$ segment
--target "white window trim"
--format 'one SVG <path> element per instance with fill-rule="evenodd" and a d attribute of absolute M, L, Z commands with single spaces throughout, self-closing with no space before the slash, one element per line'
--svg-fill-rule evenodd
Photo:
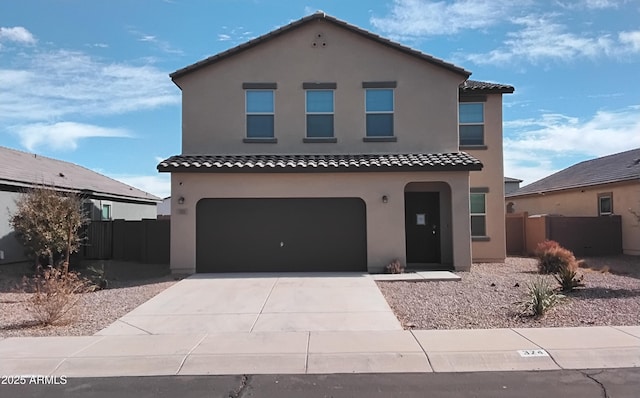
<path fill-rule="evenodd" d="M 335 89 L 330 89 L 326 88 L 318 89 L 312 88 L 314 89 L 305 89 L 305 95 L 304 93 L 305 103 L 305 137 L 314 139 L 319 138 L 333 138 L 336 136 L 335 131 Z M 332 133 L 332 137 L 309 137 L 308 132 L 308 115 L 332 115 L 334 124 Z M 333 112 L 309 112 L 307 107 L 308 99 L 307 93 L 314 91 L 318 92 L 321 91 L 330 91 L 332 94 L 332 102 Z"/>
<path fill-rule="evenodd" d="M 395 88 L 365 88 L 364 102 L 365 116 L 365 137 L 373 137 L 375 138 L 380 137 L 380 138 L 387 137 L 395 137 L 395 117 L 393 122 L 393 134 L 385 136 L 369 136 L 368 133 L 366 123 L 366 116 L 370 114 L 372 115 L 379 114 L 389 114 L 394 115 L 395 111 Z M 371 91 L 376 90 L 376 91 L 385 90 L 390 90 L 392 93 L 392 111 L 367 111 L 367 92 L 371 90 Z"/>
<path fill-rule="evenodd" d="M 245 132 L 245 138 L 252 139 L 259 139 L 263 138 L 266 139 L 270 139 L 275 137 L 275 112 L 276 114 L 275 89 L 246 89 L 244 94 L 245 98 L 245 116 L 244 120 L 245 126 L 244 130 Z M 250 137 L 248 133 L 248 125 L 247 120 L 250 115 L 269 115 L 273 116 L 274 130 L 273 137 Z M 272 92 L 273 112 L 248 112 L 248 92 Z"/>
<path fill-rule="evenodd" d="M 459 146 L 486 146 L 486 119 L 485 108 L 486 110 L 485 102 L 459 102 L 458 107 L 458 122 L 459 126 L 472 126 L 483 125 L 483 134 L 482 138 L 483 144 L 462 144 L 461 139 L 460 131 L 458 132 Z M 478 104 L 482 105 L 482 119 L 483 119 L 482 123 L 475 122 L 471 123 L 464 123 L 460 122 L 460 105 L 466 105 L 468 104 Z"/>
<path fill-rule="evenodd" d="M 606 216 L 614 214 L 613 203 L 613 194 L 610 192 L 605 192 L 607 193 L 602 193 L 598 194 L 598 215 L 601 216 Z M 610 201 L 610 205 L 611 211 L 607 212 L 602 212 L 602 204 L 601 200 L 605 198 L 608 198 Z"/>

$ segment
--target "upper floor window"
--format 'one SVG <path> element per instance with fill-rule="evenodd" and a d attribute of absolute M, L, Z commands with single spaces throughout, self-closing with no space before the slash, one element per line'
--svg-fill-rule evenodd
<path fill-rule="evenodd" d="M 459 103 L 459 124 L 460 146 L 481 146 L 485 145 L 484 136 L 484 103 Z"/>
<path fill-rule="evenodd" d="M 390 137 L 394 135 L 394 122 L 393 118 L 394 108 L 394 94 L 393 89 L 366 89 L 365 94 L 366 128 L 366 137 Z"/>
<path fill-rule="evenodd" d="M 598 195 L 598 215 L 609 215 L 613 214 L 613 208 L 612 193 L 603 193 Z"/>
<path fill-rule="evenodd" d="M 486 193 L 470 193 L 470 203 L 471 225 L 471 233 L 472 237 L 482 237 L 486 236 Z"/>
<path fill-rule="evenodd" d="M 247 138 L 274 138 L 274 90 L 246 90 L 246 130 Z"/>
<path fill-rule="evenodd" d="M 306 90 L 306 121 L 307 137 L 312 138 L 334 137 L 334 90 Z"/>

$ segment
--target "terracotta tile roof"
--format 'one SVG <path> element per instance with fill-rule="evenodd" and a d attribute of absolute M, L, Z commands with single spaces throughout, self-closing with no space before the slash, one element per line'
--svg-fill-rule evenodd
<path fill-rule="evenodd" d="M 159 172 L 331 172 L 344 171 L 348 172 L 369 171 L 427 171 L 482 170 L 482 164 L 479 160 L 463 152 L 456 153 L 410 154 L 361 154 L 343 155 L 339 154 L 313 155 L 178 155 L 161 162 L 158 166 Z"/>
<path fill-rule="evenodd" d="M 173 80 L 203 67 L 209 65 L 256 46 L 268 40 L 279 36 L 315 20 L 323 20 L 361 35 L 382 44 L 393 48 L 428 62 L 445 68 L 451 71 L 467 77 L 472 73 L 463 68 L 412 48 L 403 45 L 338 19 L 323 12 L 319 11 L 292 22 L 277 29 L 232 48 L 180 69 L 170 74 L 170 76 Z"/>
<path fill-rule="evenodd" d="M 578 188 L 610 183 L 636 180 L 640 185 L 640 148 L 635 149 L 579 163 L 542 179 L 525 186 L 514 192 L 506 196 L 509 197 L 515 197 L 524 195 L 535 194 L 574 188 Z"/>
<path fill-rule="evenodd" d="M 514 93 L 514 87 L 509 85 L 496 83 L 487 82 L 472 80 L 468 80 L 460 84 L 460 90 L 465 93 L 471 93 L 478 92 L 485 93 L 489 92 L 494 93 Z"/>
<path fill-rule="evenodd" d="M 150 202 L 159 202 L 160 198 L 75 164 L 38 155 L 4 147 L 0 147 L 0 185 L 22 188 L 44 185 L 51 185 L 62 190 L 85 193 L 89 195 L 118 198 L 130 200 Z"/>

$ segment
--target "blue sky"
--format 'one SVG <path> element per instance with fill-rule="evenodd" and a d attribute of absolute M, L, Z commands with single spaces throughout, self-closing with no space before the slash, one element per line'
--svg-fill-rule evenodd
<path fill-rule="evenodd" d="M 582 160 L 640 147 L 640 94 L 637 77 L 640 66 L 640 3 L 635 0 L 508 0 L 461 0 L 439 1 L 417 0 L 324 1 L 232 0 L 122 0 L 100 1 L 71 0 L 25 1 L 0 1 L 0 145 L 77 163 L 162 197 L 170 195 L 169 176 L 155 172 L 158 161 L 181 151 L 180 91 L 168 78 L 169 73 L 321 9 L 338 18 L 456 64 L 474 72 L 471 78 L 515 85 L 516 93 L 504 97 L 505 175 L 524 179 L 526 184 Z"/>

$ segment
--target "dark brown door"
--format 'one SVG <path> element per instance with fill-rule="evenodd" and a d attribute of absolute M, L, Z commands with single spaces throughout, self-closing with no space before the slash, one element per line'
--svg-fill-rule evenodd
<path fill-rule="evenodd" d="M 358 198 L 262 198 L 256 199 L 242 198 L 226 199 L 203 199 L 197 204 L 196 239 L 196 272 L 278 272 L 301 271 L 352 271 L 367 272 L 366 250 L 366 214 L 364 202 Z"/>
<path fill-rule="evenodd" d="M 440 225 L 439 192 L 405 192 L 405 218 L 406 246 L 407 264 L 413 263 L 415 264 L 426 263 L 440 263 Z"/>

